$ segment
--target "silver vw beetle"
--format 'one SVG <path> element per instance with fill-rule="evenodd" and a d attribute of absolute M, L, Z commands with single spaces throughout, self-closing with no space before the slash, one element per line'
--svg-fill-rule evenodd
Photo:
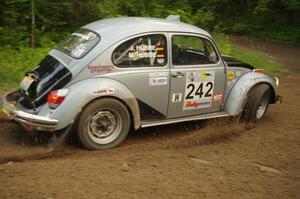
<path fill-rule="evenodd" d="M 228 56 L 221 56 L 210 34 L 202 29 L 182 22 L 175 16 L 170 16 L 166 19 L 145 18 L 137 17 L 124 17 L 100 20 L 84 26 L 64 40 L 45 57 L 36 68 L 26 73 L 19 90 L 8 94 L 4 98 L 2 104 L 2 111 L 7 114 L 9 118 L 18 122 L 28 129 L 41 134 L 46 132 L 70 132 L 71 127 L 76 129 L 80 141 L 84 147 L 91 150 L 112 148 L 120 144 L 126 137 L 131 127 L 136 129 L 179 122 L 221 117 L 242 115 L 246 121 L 256 122 L 262 118 L 266 111 L 269 104 L 276 103 L 278 98 L 277 94 L 278 78 L 263 73 L 262 69 L 255 69 L 250 65 Z"/>

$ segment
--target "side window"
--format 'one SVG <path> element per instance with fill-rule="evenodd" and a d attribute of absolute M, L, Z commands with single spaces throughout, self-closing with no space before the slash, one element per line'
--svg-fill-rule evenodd
<path fill-rule="evenodd" d="M 125 42 L 119 46 L 115 49 L 112 55 L 112 60 L 115 65 L 119 67 L 145 67 L 158 66 L 162 66 L 166 65 L 167 61 L 167 44 L 165 36 L 160 34 L 154 34 L 150 35 L 138 37 Z"/>
<path fill-rule="evenodd" d="M 194 36 L 176 35 L 175 34 L 172 38 L 172 61 L 173 65 L 186 65 L 207 64 L 213 64 L 218 62 L 218 57 L 216 52 L 212 44 L 207 40 L 206 39 Z"/>

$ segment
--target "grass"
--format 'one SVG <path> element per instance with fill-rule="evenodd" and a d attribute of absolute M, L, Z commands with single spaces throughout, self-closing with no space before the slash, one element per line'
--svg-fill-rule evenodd
<path fill-rule="evenodd" d="M 252 65 L 256 68 L 262 68 L 268 73 L 272 74 L 280 72 L 280 65 L 277 61 L 270 57 L 260 52 L 255 51 L 251 50 L 244 50 L 242 51 L 235 48 L 227 36 L 223 34 L 217 33 L 213 35 L 213 36 L 216 42 L 221 53 L 222 54 L 231 56 L 241 60 L 242 61 L 248 63 Z"/>
<path fill-rule="evenodd" d="M 250 32 L 250 36 L 263 38 L 267 38 L 271 40 L 285 42 L 287 43 L 299 45 L 300 43 L 300 25 L 298 24 L 290 25 L 292 24 L 277 24 L 271 25 L 269 24 L 265 29 L 264 31 L 256 31 Z"/>
<path fill-rule="evenodd" d="M 26 72 L 33 69 L 51 49 L 49 48 L 35 48 L 37 49 L 26 48 L 15 50 L 7 48 L 4 48 L 0 50 L 0 87 L 3 91 L 3 88 L 13 87 L 17 88 L 19 84 L 23 77 L 25 73 Z"/>
<path fill-rule="evenodd" d="M 12 88 L 17 88 L 25 73 L 26 72 L 34 68 L 52 48 L 35 48 L 37 49 L 26 48 L 15 50 L 8 48 L 2 48 L 0 51 L 0 89 L 2 90 Z M 235 49 L 227 36 L 223 34 L 214 34 L 214 37 L 217 44 L 221 53 L 235 57 L 243 61 L 253 65 L 258 68 L 263 68 L 269 73 L 275 73 L 279 71 L 280 67 L 279 63 L 267 56 L 261 53 L 253 51 L 239 51 Z"/>

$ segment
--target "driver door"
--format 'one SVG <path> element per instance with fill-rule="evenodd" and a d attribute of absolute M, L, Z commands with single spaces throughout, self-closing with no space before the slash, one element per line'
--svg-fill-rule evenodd
<path fill-rule="evenodd" d="M 191 34 L 179 34 L 175 33 L 170 35 L 171 41 L 171 54 L 170 75 L 171 73 L 170 81 L 171 83 L 170 90 L 168 114 L 168 118 L 172 118 L 197 115 L 221 111 L 222 109 L 225 84 L 226 79 L 225 76 L 225 67 L 213 43 L 207 38 Z"/>

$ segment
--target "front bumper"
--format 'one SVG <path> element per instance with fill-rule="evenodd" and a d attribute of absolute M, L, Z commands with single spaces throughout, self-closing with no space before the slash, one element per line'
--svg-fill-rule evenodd
<path fill-rule="evenodd" d="M 45 129 L 50 131 L 55 129 L 57 127 L 58 121 L 59 120 L 52 119 L 34 114 L 32 113 L 28 113 L 22 110 L 18 110 L 15 105 L 15 104 L 17 100 L 18 92 L 16 91 L 3 96 L 5 97 L 2 100 L 2 112 L 3 112 L 7 115 L 9 119 L 15 120 L 28 129 L 32 130 L 33 129 L 37 129 L 37 130 L 41 129 Z"/>

